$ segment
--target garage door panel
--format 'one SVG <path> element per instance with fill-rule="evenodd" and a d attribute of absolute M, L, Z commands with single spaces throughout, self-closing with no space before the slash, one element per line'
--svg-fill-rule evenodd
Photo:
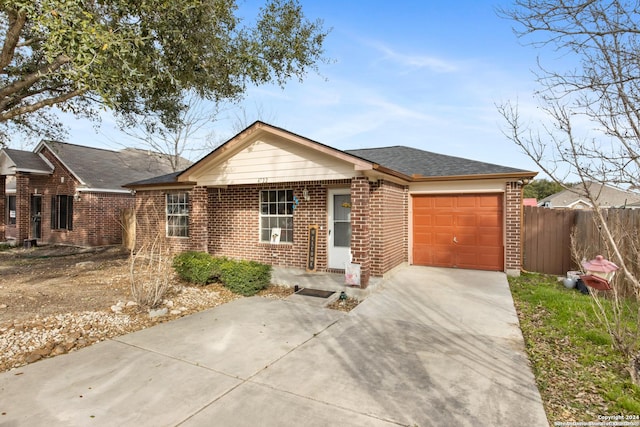
<path fill-rule="evenodd" d="M 429 247 L 427 246 L 433 245 L 434 236 L 433 233 L 429 232 L 430 233 L 426 233 L 414 234 L 414 238 L 415 246 L 418 247 L 424 246 Z"/>
<path fill-rule="evenodd" d="M 414 264 L 448 267 L 491 270 L 503 270 L 504 266 L 502 194 L 466 195 L 420 195 L 412 197 L 413 215 L 413 246 L 412 251 Z"/>
<path fill-rule="evenodd" d="M 450 266 L 454 261 L 453 254 L 449 248 L 436 245 L 433 245 L 428 247 L 424 246 L 415 249 L 414 256 L 420 259 L 424 260 L 425 265 L 444 267 Z"/>
<path fill-rule="evenodd" d="M 478 204 L 477 197 L 472 195 L 461 195 L 456 198 L 456 207 L 461 208 L 477 208 Z"/>
<path fill-rule="evenodd" d="M 455 238 L 453 245 L 458 246 L 473 246 L 473 247 L 477 246 L 477 234 L 469 231 L 466 232 L 462 230 L 458 230 L 456 233 Z"/>
<path fill-rule="evenodd" d="M 432 207 L 438 209 L 446 208 L 449 209 L 454 207 L 456 201 L 454 197 L 442 196 L 432 199 L 431 204 Z"/>
<path fill-rule="evenodd" d="M 434 245 L 446 246 L 448 247 L 451 243 L 453 239 L 452 235 L 449 233 L 434 233 L 433 236 L 433 240 L 432 240 Z"/>
<path fill-rule="evenodd" d="M 439 214 L 434 216 L 433 221 L 433 225 L 439 227 L 452 227 L 454 223 L 451 215 L 441 214 Z"/>
<path fill-rule="evenodd" d="M 484 196 L 479 196 L 477 202 L 477 208 L 489 208 L 502 209 L 502 195 L 486 195 Z"/>
<path fill-rule="evenodd" d="M 476 217 L 476 225 L 482 227 L 487 227 L 485 226 L 494 227 L 500 229 L 502 228 L 501 216 L 497 217 L 495 214 L 491 214 L 479 213 Z"/>
<path fill-rule="evenodd" d="M 457 226 L 466 227 L 464 226 L 474 227 L 476 226 L 478 221 L 478 217 L 476 215 L 472 214 L 458 214 L 456 215 L 455 216 L 456 224 Z"/>
<path fill-rule="evenodd" d="M 502 261 L 502 255 L 497 253 L 491 254 L 480 254 L 473 252 L 475 253 L 461 254 L 458 257 L 458 263 L 456 267 L 460 268 L 484 270 L 495 270 L 495 264 Z"/>
<path fill-rule="evenodd" d="M 493 235 L 486 234 L 484 235 L 479 235 L 476 242 L 478 246 L 488 248 L 497 248 L 502 250 L 502 241 L 500 237 Z"/>

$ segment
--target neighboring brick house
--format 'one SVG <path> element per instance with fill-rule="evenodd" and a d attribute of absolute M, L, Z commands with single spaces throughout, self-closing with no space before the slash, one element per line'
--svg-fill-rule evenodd
<path fill-rule="evenodd" d="M 167 236 L 174 251 L 199 250 L 222 256 L 260 261 L 276 266 L 327 272 L 343 272 L 348 261 L 361 265 L 361 286 L 366 287 L 371 276 L 381 276 L 402 263 L 425 265 L 519 272 L 521 265 L 520 230 L 522 207 L 522 185 L 537 173 L 398 146 L 382 148 L 342 151 L 261 122 L 257 122 L 184 171 L 132 183 L 125 186 L 136 191 L 137 244 L 160 235 Z M 312 235 L 315 257 L 308 259 Z"/>
<path fill-rule="evenodd" d="M 118 151 L 105 150 L 59 142 L 43 141 L 32 151 L 5 149 L 0 150 L 0 241 L 13 241 L 21 245 L 24 240 L 35 240 L 40 243 L 53 243 L 89 246 L 120 244 L 123 240 L 121 215 L 124 209 L 134 209 L 134 197 L 131 191 L 122 187 L 125 183 L 163 174 L 172 170 L 168 162 L 160 155 L 143 150 L 129 149 Z"/>

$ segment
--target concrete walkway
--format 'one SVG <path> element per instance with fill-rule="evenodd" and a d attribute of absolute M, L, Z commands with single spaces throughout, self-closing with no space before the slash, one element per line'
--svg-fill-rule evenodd
<path fill-rule="evenodd" d="M 349 314 L 299 302 L 266 300 L 258 297 L 238 300 L 226 305 L 105 342 L 68 354 L 0 374 L 0 426 L 102 425 L 195 426 L 444 426 L 549 426 L 530 369 L 505 276 L 499 273 L 416 267 L 407 267 L 395 272 L 380 288 Z"/>

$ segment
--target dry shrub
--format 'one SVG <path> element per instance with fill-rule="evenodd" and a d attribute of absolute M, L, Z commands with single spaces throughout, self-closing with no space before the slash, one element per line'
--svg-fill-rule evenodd
<path fill-rule="evenodd" d="M 157 236 L 154 240 L 147 244 L 143 244 L 136 252 L 132 252 L 130 259 L 130 270 L 131 292 L 133 300 L 141 306 L 152 308 L 157 307 L 162 301 L 164 296 L 171 286 L 171 280 L 174 274 L 172 266 L 172 257 L 169 248 L 164 239 Z"/>

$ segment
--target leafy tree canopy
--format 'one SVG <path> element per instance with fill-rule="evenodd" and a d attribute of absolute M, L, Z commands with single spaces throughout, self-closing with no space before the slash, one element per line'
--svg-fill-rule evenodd
<path fill-rule="evenodd" d="M 535 198 L 538 200 L 540 200 L 565 189 L 563 185 L 556 182 L 545 179 L 536 179 L 524 187 L 524 197 L 529 198 Z"/>
<path fill-rule="evenodd" d="M 132 125 L 141 117 L 151 114 L 158 115 L 166 126 L 179 124 L 180 112 L 184 109 L 183 94 L 189 92 L 212 101 L 239 99 L 250 84 L 276 83 L 282 86 L 292 78 L 302 79 L 310 70 L 317 71 L 317 64 L 324 60 L 323 43 L 327 34 L 322 22 L 307 20 L 297 0 L 268 0 L 260 10 L 253 25 L 245 25 L 239 15 L 235 0 L 5 0 L 0 3 L 0 48 L 0 144 L 7 141 L 13 132 L 22 132 L 39 137 L 56 137 L 62 129 L 49 107 L 54 106 L 82 117 L 97 118 L 99 109 L 111 108 L 125 125 Z"/>

